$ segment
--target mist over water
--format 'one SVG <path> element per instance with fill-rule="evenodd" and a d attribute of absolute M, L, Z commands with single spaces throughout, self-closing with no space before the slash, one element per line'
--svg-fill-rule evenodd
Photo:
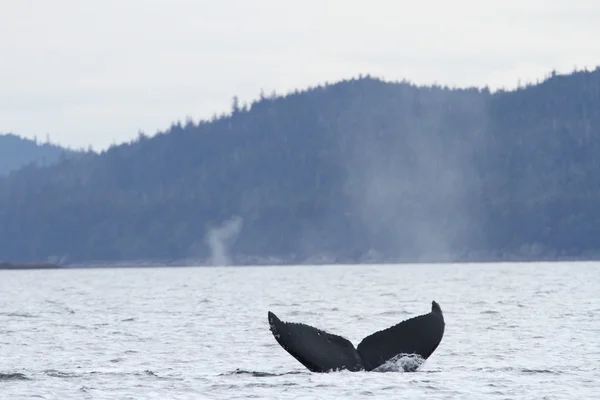
<path fill-rule="evenodd" d="M 346 193 L 350 201 L 352 215 L 360 220 L 371 241 L 370 246 L 400 260 L 405 258 L 441 261 L 455 258 L 473 246 L 473 228 L 481 224 L 480 215 L 472 205 L 478 197 L 477 159 L 486 147 L 486 136 L 482 134 L 486 129 L 488 119 L 486 102 L 488 97 L 475 91 L 463 93 L 462 101 L 449 102 L 449 94 L 437 88 L 427 101 L 437 102 L 425 107 L 419 93 L 412 88 L 406 86 L 404 98 L 382 101 L 381 114 L 389 113 L 390 122 L 383 121 L 382 127 L 366 127 L 362 135 L 352 137 L 355 150 L 344 162 L 348 171 Z M 397 107 L 397 113 L 386 109 L 391 104 Z"/>
<path fill-rule="evenodd" d="M 508 263 L 504 264 L 456 264 L 193 268 L 56 270 L 50 271 L 0 271 L 0 397 L 8 399 L 218 399 L 253 398 L 360 399 L 371 396 L 382 399 L 413 398 L 442 399 L 596 399 L 600 362 L 600 312 L 598 263 Z M 389 372 L 312 374 L 279 346 L 268 329 L 267 311 L 272 311 L 285 321 L 304 322 L 347 338 L 356 345 L 365 336 L 413 316 L 429 312 L 432 299 L 439 302 L 446 319 L 446 333 L 437 351 L 413 374 L 392 367 Z"/>

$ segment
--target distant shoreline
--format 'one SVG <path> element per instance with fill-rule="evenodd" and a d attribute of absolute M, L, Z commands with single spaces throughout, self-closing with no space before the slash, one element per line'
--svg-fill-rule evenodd
<path fill-rule="evenodd" d="M 337 265 L 402 265 L 411 264 L 415 265 L 424 264 L 486 264 L 509 263 L 541 263 L 564 262 L 600 262 L 600 257 L 592 255 L 575 257 L 561 256 L 548 257 L 538 256 L 509 256 L 505 255 L 501 257 L 445 257 L 411 258 L 399 259 L 395 258 L 379 257 L 353 259 L 341 257 L 313 257 L 306 259 L 267 257 L 239 257 L 233 256 L 226 264 L 214 263 L 208 260 L 194 259 L 170 260 L 126 260 L 109 262 L 105 261 L 91 261 L 60 265 L 51 263 L 14 263 L 0 262 L 0 270 L 54 270 L 59 269 L 63 270 L 86 269 L 135 269 L 205 267 L 249 267 L 268 266 L 277 267 L 314 265 L 314 266 Z"/>
<path fill-rule="evenodd" d="M 19 263 L 16 264 L 4 262 L 0 262 L 0 270 L 24 270 L 57 269 L 65 268 L 56 264 L 44 263 L 33 263 L 29 264 Z"/>
<path fill-rule="evenodd" d="M 90 269 L 118 269 L 127 268 L 134 269 L 204 267 L 243 267 L 276 266 L 280 267 L 310 265 L 362 265 L 423 264 L 483 264 L 520 263 L 585 262 L 600 262 L 600 254 L 592 254 L 576 256 L 510 255 L 493 256 L 473 255 L 460 257 L 456 256 L 420 257 L 395 258 L 371 254 L 371 257 L 363 257 L 355 258 L 318 255 L 305 259 L 300 259 L 296 257 L 264 257 L 232 256 L 227 263 L 215 263 L 205 259 L 149 260 L 93 261 L 69 263 L 63 265 L 39 262 L 23 263 L 16 263 L 0 262 L 0 270 L 8 270 L 15 271 L 19 270 Z"/>

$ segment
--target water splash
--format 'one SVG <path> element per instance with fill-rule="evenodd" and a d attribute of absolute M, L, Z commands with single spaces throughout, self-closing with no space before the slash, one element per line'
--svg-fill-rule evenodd
<path fill-rule="evenodd" d="M 374 370 L 374 372 L 413 372 L 417 370 L 425 361 L 420 355 L 415 354 L 411 354 L 401 353 L 388 361 Z"/>
<path fill-rule="evenodd" d="M 243 220 L 240 216 L 236 216 L 224 222 L 220 227 L 216 228 L 210 229 L 206 237 L 206 241 L 211 250 L 211 255 L 209 263 L 214 266 L 222 266 L 231 264 L 231 260 L 228 253 L 228 248 L 237 237 L 242 228 Z"/>

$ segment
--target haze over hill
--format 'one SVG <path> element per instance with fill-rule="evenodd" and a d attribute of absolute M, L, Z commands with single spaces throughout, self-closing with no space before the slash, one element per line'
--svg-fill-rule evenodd
<path fill-rule="evenodd" d="M 0 134 L 0 176 L 20 168 L 33 162 L 42 165 L 48 165 L 58 160 L 61 155 L 71 153 L 72 151 L 49 142 L 43 143 L 38 143 L 37 141 L 24 138 L 11 134 Z"/>
<path fill-rule="evenodd" d="M 283 96 L 263 96 L 246 108 L 234 101 L 231 114 L 199 123 L 177 123 L 160 135 L 113 147 L 101 154 L 87 153 L 47 167 L 28 167 L 0 180 L 0 257 L 12 261 L 33 261 L 59 258 L 67 262 L 135 260 L 171 261 L 191 258 L 216 263 L 244 263 L 272 257 L 280 262 L 329 261 L 347 262 L 378 261 L 541 259 L 571 257 L 592 258 L 600 253 L 600 67 L 593 71 L 579 71 L 565 76 L 554 75 L 542 83 L 512 91 L 491 93 L 486 89 L 453 89 L 437 86 L 418 87 L 406 82 L 386 82 L 366 76 Z"/>

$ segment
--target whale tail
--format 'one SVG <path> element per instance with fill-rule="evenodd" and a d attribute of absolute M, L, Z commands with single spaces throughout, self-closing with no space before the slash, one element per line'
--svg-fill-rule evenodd
<path fill-rule="evenodd" d="M 441 309 L 437 303 L 433 300 L 431 313 L 412 318 L 386 329 L 374 333 L 364 338 L 356 349 L 351 342 L 341 336 L 332 334 L 305 324 L 282 322 L 272 311 L 267 312 L 270 329 L 278 343 L 290 354 L 312 372 L 325 372 L 344 369 L 352 371 L 366 370 L 371 371 L 402 354 L 415 354 L 425 360 L 435 351 L 442 339 L 444 333 L 445 323 Z M 415 370 L 420 365 L 413 363 L 407 370 Z"/>

